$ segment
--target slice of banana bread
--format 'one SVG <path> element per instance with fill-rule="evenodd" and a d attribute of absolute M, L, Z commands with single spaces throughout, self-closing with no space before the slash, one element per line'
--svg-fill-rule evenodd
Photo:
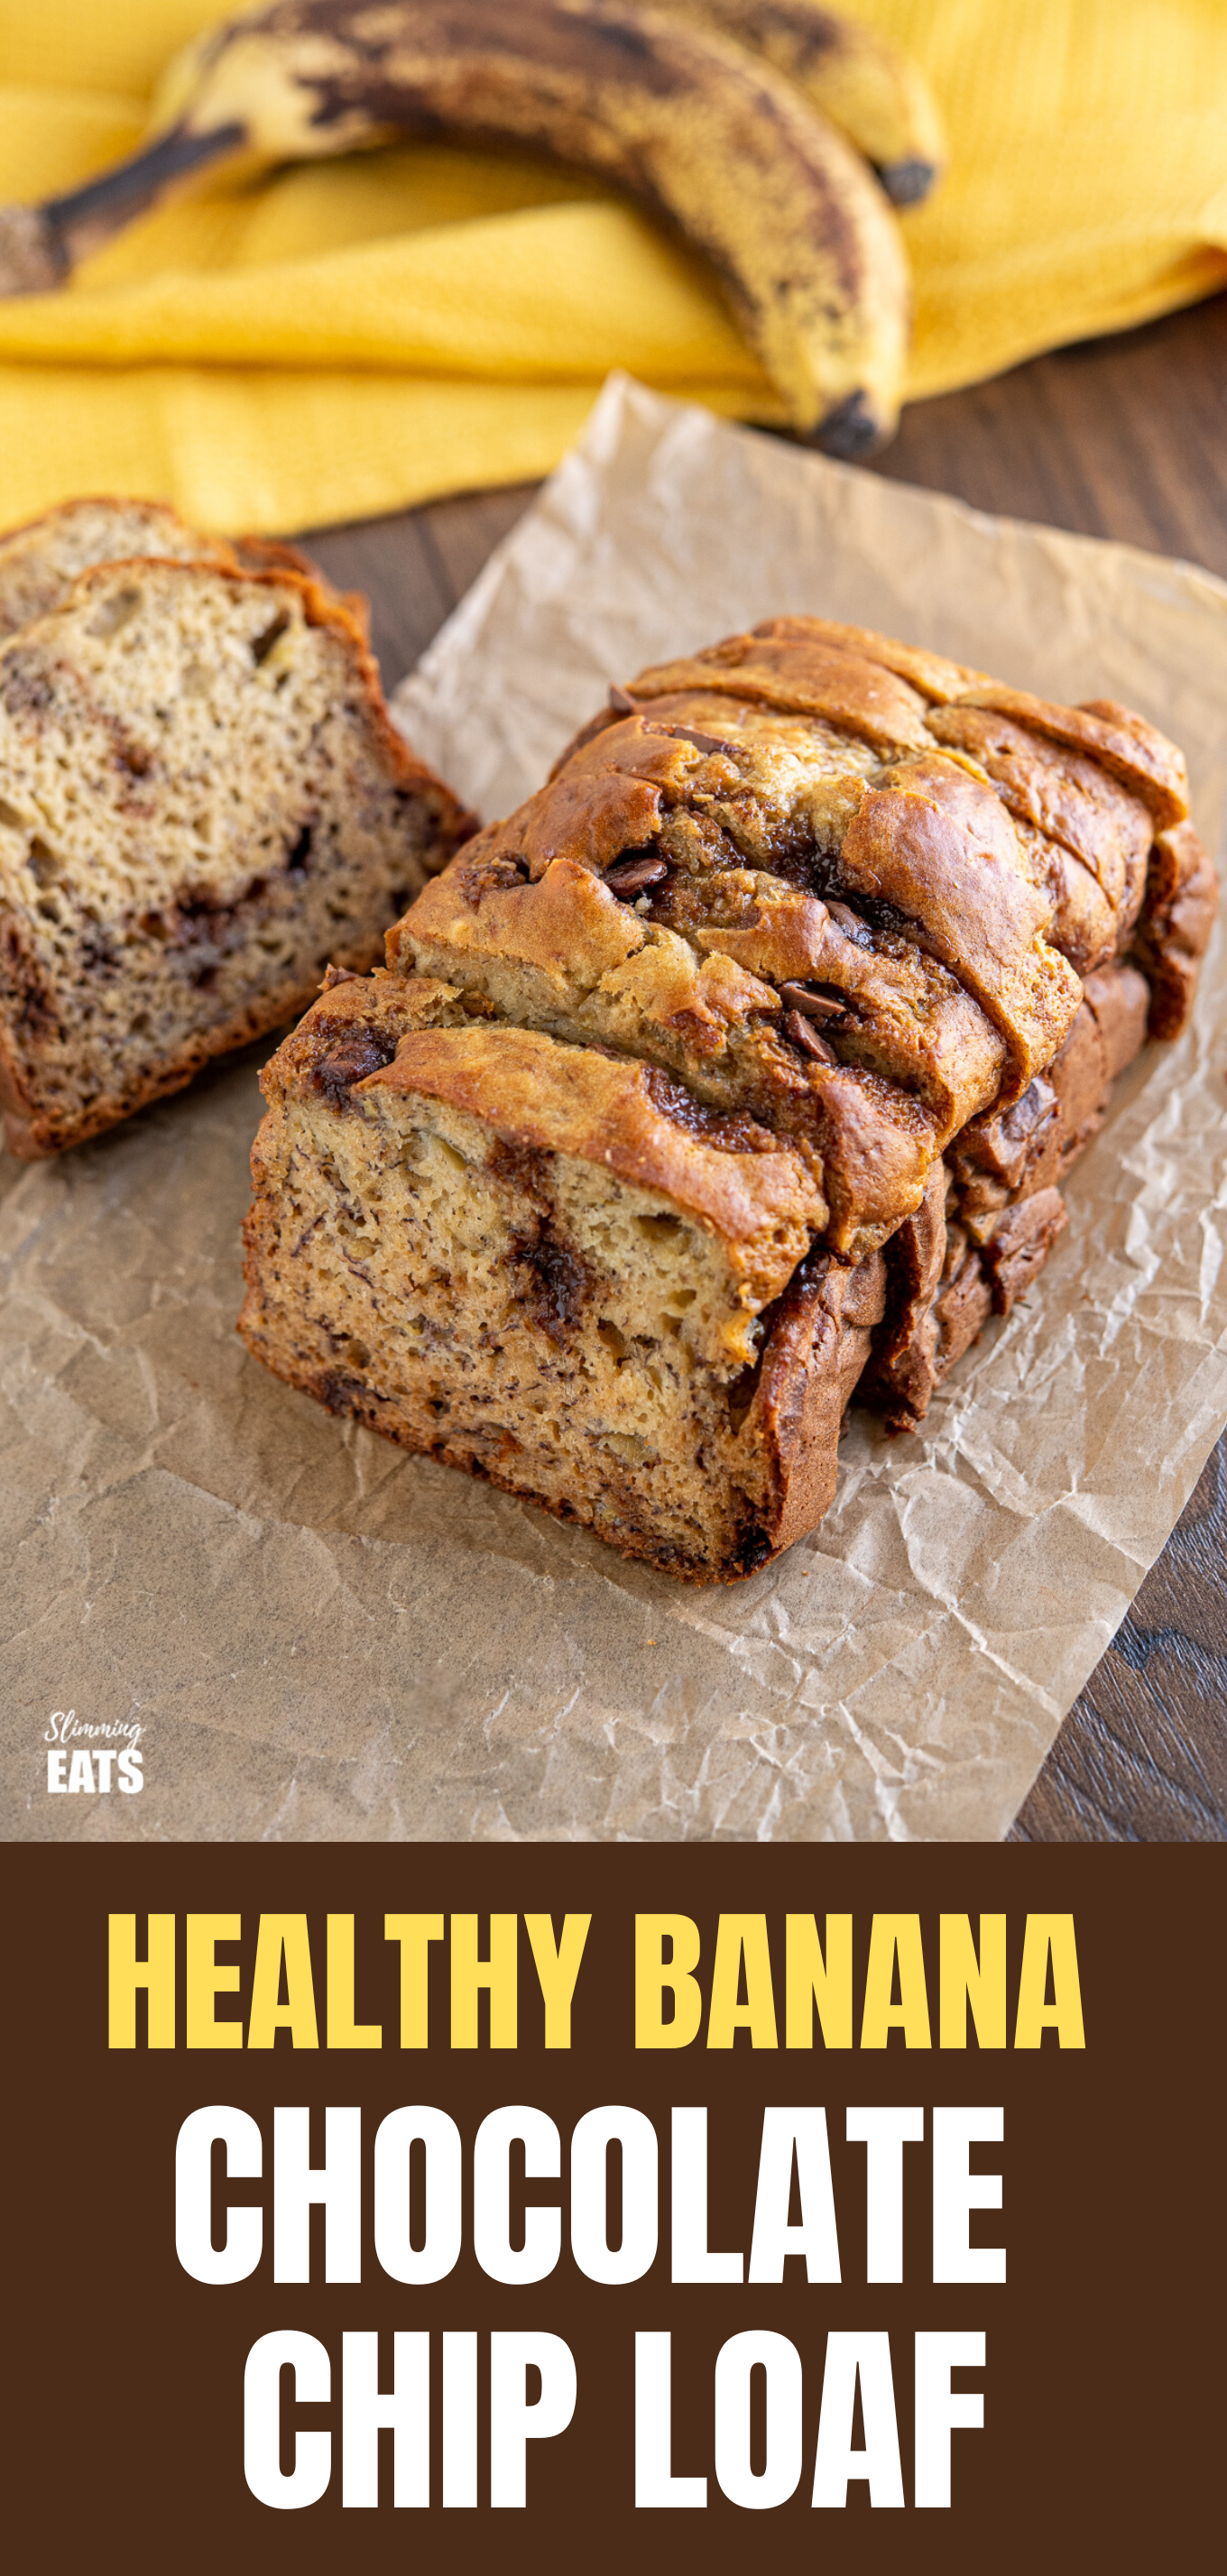
<path fill-rule="evenodd" d="M 207 537 L 189 528 L 170 505 L 138 500 L 97 497 L 67 501 L 23 527 L 0 536 L 0 638 L 62 606 L 79 574 L 92 566 L 139 556 L 209 563 L 220 569 L 236 569 L 240 558 L 225 540 Z"/>
<path fill-rule="evenodd" d="M 432 979 L 379 975 L 335 981 L 265 1072 L 269 1108 L 252 1158 L 257 1194 L 247 1233 L 251 1288 L 241 1328 L 253 1353 L 294 1384 L 412 1447 L 521 1491 L 678 1574 L 745 1573 L 822 1517 L 833 1492 L 839 1423 L 882 1309 L 882 1255 L 851 1267 L 812 1250 L 826 1211 L 807 1161 L 750 1120 L 706 1111 L 670 1077 L 631 1058 L 470 1016 L 458 991 Z"/>
<path fill-rule="evenodd" d="M 221 569 L 295 573 L 313 582 L 329 601 L 348 610 L 369 642 L 369 601 L 359 592 L 338 593 L 314 561 L 291 541 L 246 534 L 228 540 L 194 531 L 169 504 L 96 496 L 68 501 L 23 527 L 0 536 L 0 639 L 64 604 L 79 573 L 98 565 L 139 557 L 201 562 Z"/>
<path fill-rule="evenodd" d="M 0 1091 L 10 1149 L 28 1158 L 82 1140 L 185 1081 L 209 1058 L 293 1017 L 312 998 L 329 957 L 367 967 L 379 956 L 384 930 L 472 826 L 450 791 L 412 757 L 386 716 L 375 666 L 353 619 L 302 576 L 136 558 L 83 572 L 60 607 L 22 627 L 0 648 Z"/>
<path fill-rule="evenodd" d="M 839 1425 L 854 1385 L 909 1428 L 956 1357 L 1033 1279 L 1067 1220 L 1058 1181 L 1100 1123 L 1111 1080 L 1156 1025 L 1175 1033 L 1212 920 L 1214 875 L 1188 824 L 1181 755 L 1146 723 L 1113 704 L 1064 709 L 892 640 L 814 620 L 782 619 L 619 688 L 524 807 L 472 839 L 388 936 L 388 973 L 330 989 L 267 1070 L 241 1332 L 282 1377 L 403 1440 L 589 1523 L 627 1552 L 698 1578 L 743 1574 L 814 1525 L 834 1493 Z"/>

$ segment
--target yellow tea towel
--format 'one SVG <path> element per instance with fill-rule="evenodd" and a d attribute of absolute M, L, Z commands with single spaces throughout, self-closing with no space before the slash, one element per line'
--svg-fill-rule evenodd
<path fill-rule="evenodd" d="M 780 406 L 701 267 L 610 191 L 538 162 L 429 145 L 396 147 L 251 178 L 216 176 L 120 234 L 58 294 L 0 302 L 0 526 L 76 491 L 109 489 L 164 495 L 204 527 L 286 530 L 392 510 L 439 493 L 538 476 L 558 461 L 611 366 L 746 419 L 778 420 Z M 903 218 L 917 289 L 911 394 L 934 393 L 992 373 L 1042 348 L 1143 320 L 1227 284 L 1227 6 L 1205 0 L 857 0 L 852 11 L 907 46 L 925 66 L 948 123 L 951 165 L 932 202 Z M 0 200 L 33 200 L 71 187 L 138 144 L 154 87 L 178 46 L 227 12 L 213 0 L 0 0 Z"/>

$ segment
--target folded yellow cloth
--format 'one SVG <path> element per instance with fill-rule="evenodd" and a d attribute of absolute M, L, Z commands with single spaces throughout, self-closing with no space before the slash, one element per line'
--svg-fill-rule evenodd
<path fill-rule="evenodd" d="M 0 302 L 0 524 L 11 524 L 73 491 L 111 489 L 166 495 L 203 527 L 285 530 L 387 511 L 451 490 L 531 478 L 557 462 L 611 366 L 747 419 L 778 420 L 779 405 L 702 269 L 609 190 L 538 162 L 431 146 L 391 148 L 244 180 L 217 176 L 118 235 L 60 294 Z M 917 287 L 911 394 L 932 394 L 995 372 L 1042 348 L 1144 320 L 1227 282 L 1227 9 L 1214 0 L 924 0 L 858 0 L 850 11 L 905 44 L 925 66 L 949 124 L 951 168 L 930 204 L 903 218 Z M 0 199 L 31 201 L 70 187 L 138 144 L 152 90 L 176 48 L 227 11 L 214 0 L 0 0 Z"/>

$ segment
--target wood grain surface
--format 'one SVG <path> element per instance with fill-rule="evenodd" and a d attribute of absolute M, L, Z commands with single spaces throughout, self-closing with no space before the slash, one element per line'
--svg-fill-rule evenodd
<path fill-rule="evenodd" d="M 909 407 L 896 440 L 874 469 L 893 478 L 951 493 L 978 507 L 1179 555 L 1227 577 L 1227 296 L 1135 332 L 1059 351 L 979 387 Z M 1012 1831 L 1014 1841 L 1227 1841 L 1227 1440 L 1224 1435 L 1168 1544 L 1066 1723 Z M 389 691 L 412 666 L 499 540 L 527 506 L 534 486 L 444 500 L 398 517 L 311 534 L 306 542 L 335 582 L 365 590 L 372 600 L 374 640 Z"/>

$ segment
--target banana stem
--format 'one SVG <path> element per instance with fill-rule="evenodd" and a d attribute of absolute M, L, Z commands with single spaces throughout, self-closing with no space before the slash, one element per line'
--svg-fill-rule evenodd
<path fill-rule="evenodd" d="M 247 130 L 241 122 L 233 121 L 201 135 L 179 127 L 72 192 L 47 200 L 29 213 L 38 222 L 62 277 L 86 254 L 151 205 L 173 183 L 235 153 L 246 142 Z"/>

